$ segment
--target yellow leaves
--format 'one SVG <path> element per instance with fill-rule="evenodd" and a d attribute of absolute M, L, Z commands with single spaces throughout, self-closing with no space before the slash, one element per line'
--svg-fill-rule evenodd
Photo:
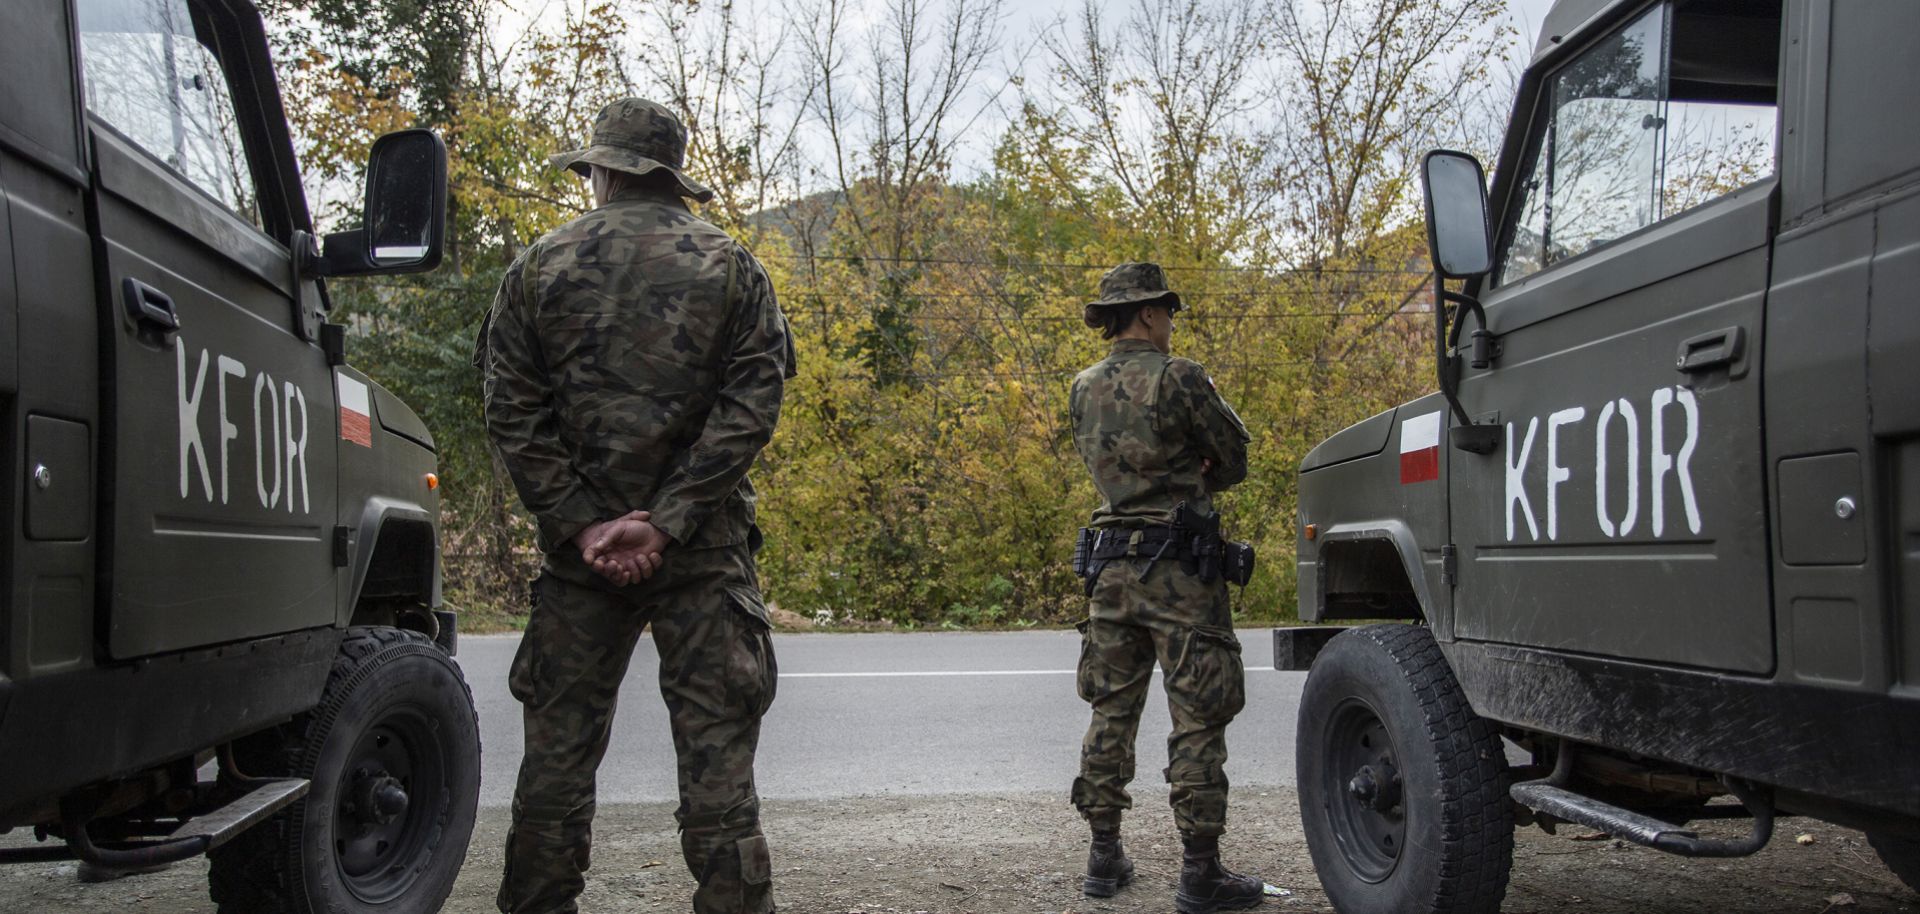
<path fill-rule="evenodd" d="M 1292 606 L 1293 476 L 1301 456 L 1324 435 L 1429 387 L 1430 319 L 1399 313 L 1426 300 L 1418 292 L 1422 240 L 1405 171 L 1396 174 L 1380 140 L 1350 141 L 1363 91 L 1322 104 L 1279 105 L 1286 119 L 1325 138 L 1311 164 L 1254 118 L 1180 100 L 1183 84 L 1126 72 L 1101 85 L 1121 129 L 1144 120 L 1159 124 L 1106 149 L 1079 102 L 1025 85 L 1016 121 L 997 139 L 988 171 L 965 185 L 947 182 L 944 162 L 906 178 L 874 166 L 832 192 L 782 202 L 786 182 L 829 181 L 805 155 L 822 140 L 804 132 L 794 141 L 713 99 L 674 101 L 693 111 L 692 171 L 724 195 L 701 213 L 746 237 L 771 274 L 799 350 L 798 376 L 787 384 L 782 423 L 755 476 L 768 546 L 761 556 L 769 591 L 794 610 L 922 623 L 987 618 L 1063 621 L 1081 608 L 1080 590 L 1065 568 L 1072 533 L 1095 507 L 1095 496 L 1070 436 L 1068 394 L 1073 375 L 1109 349 L 1079 318 L 1103 270 L 1120 260 L 1159 259 L 1190 308 L 1178 317 L 1174 351 L 1204 363 L 1255 434 L 1252 478 L 1222 499 L 1233 535 L 1256 542 L 1264 561 L 1245 603 L 1268 613 Z M 581 144 L 601 103 L 635 90 L 629 69 L 668 64 L 666 41 L 628 46 L 637 27 L 615 3 L 565 0 L 563 18 L 504 48 L 479 47 L 437 125 L 448 143 L 457 263 L 402 289 L 451 327 L 481 310 L 487 282 L 524 245 L 588 205 L 584 182 L 547 164 L 549 154 Z M 404 72 L 375 80 L 400 89 L 381 96 L 316 50 L 287 62 L 285 86 L 306 172 L 331 182 L 358 183 L 367 146 L 382 132 L 414 125 L 420 113 Z M 1282 87 L 1302 99 L 1364 78 L 1363 55 L 1335 54 Z M 528 541 L 526 524 L 476 512 L 449 521 L 451 537 Z M 435 434 L 476 449 L 484 434 L 469 411 L 448 407 Z M 1375 121 L 1438 115 L 1398 95 L 1367 111 Z M 698 8 L 681 0 L 650 0 L 645 9 L 682 22 Z M 462 364 L 420 367 L 451 385 L 472 380 Z M 802 150 L 790 155 L 753 145 L 786 142 Z M 447 332 L 463 347 L 470 329 Z"/>
<path fill-rule="evenodd" d="M 292 62 L 285 87 L 285 109 L 299 145 L 304 171 L 324 179 L 343 179 L 359 183 L 368 148 L 380 134 L 413 126 L 417 117 L 401 97 L 381 96 L 319 49 L 310 49 Z M 386 74 L 389 83 L 406 84 L 410 75 L 398 70 Z"/>

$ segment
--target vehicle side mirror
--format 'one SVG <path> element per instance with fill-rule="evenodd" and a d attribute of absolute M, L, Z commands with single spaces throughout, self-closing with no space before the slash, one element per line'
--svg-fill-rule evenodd
<path fill-rule="evenodd" d="M 1422 163 L 1426 222 L 1430 256 L 1436 272 L 1444 279 L 1460 279 L 1478 276 L 1491 271 L 1492 261 L 1484 173 L 1480 163 L 1470 154 L 1446 150 L 1433 150 L 1425 156 Z"/>
<path fill-rule="evenodd" d="M 1439 389 L 1446 398 L 1454 420 L 1446 432 L 1454 448 L 1484 456 L 1497 449 L 1499 428 L 1496 423 L 1476 424 L 1458 397 L 1458 376 L 1462 357 L 1477 370 L 1490 368 L 1498 354 L 1498 344 L 1481 303 L 1469 295 L 1448 289 L 1445 280 L 1477 277 L 1491 271 L 1492 261 L 1484 173 L 1475 157 L 1457 151 L 1433 150 L 1424 157 L 1421 168 L 1430 259 L 1434 269 L 1435 360 Z M 1463 350 L 1461 332 L 1469 315 L 1478 321 Z"/>
<path fill-rule="evenodd" d="M 445 243 L 447 183 L 447 155 L 443 141 L 430 129 L 418 128 L 387 133 L 376 140 L 369 153 L 362 228 L 327 234 L 316 272 L 324 277 L 422 272 L 434 269 L 441 261 Z"/>

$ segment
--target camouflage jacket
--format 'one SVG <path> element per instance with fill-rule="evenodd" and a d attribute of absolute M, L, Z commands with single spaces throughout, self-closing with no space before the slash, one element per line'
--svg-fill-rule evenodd
<path fill-rule="evenodd" d="M 694 216 L 677 197 L 630 189 L 527 247 L 507 272 L 479 340 L 475 359 L 485 373 L 484 410 L 491 443 L 538 524 L 541 548 L 556 552 L 589 524 L 637 509 L 649 510 L 654 524 L 684 547 L 712 547 L 746 542 L 753 524 L 755 495 L 746 473 L 775 430 L 785 379 L 793 376 L 795 360 L 787 325 L 766 272 L 753 256 L 722 231 Z"/>
<path fill-rule="evenodd" d="M 1092 515 L 1093 527 L 1133 527 L 1167 523 L 1181 500 L 1203 513 L 1212 511 L 1211 496 L 1246 478 L 1248 432 L 1234 410 L 1220 397 L 1206 371 L 1194 361 L 1162 354 L 1144 340 L 1118 340 L 1107 357 L 1079 374 L 1073 383 L 1069 402 L 1076 446 L 1104 503 Z M 1202 474 L 1202 460 L 1212 460 L 1211 469 Z"/>

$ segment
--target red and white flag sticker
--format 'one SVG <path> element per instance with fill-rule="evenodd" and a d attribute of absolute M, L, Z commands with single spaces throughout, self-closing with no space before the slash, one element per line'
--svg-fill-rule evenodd
<path fill-rule="evenodd" d="M 342 439 L 367 447 L 372 447 L 371 416 L 368 385 L 343 373 L 336 372 L 338 393 L 340 434 Z"/>
<path fill-rule="evenodd" d="M 1402 485 L 1437 480 L 1439 473 L 1439 445 L 1441 412 L 1434 412 L 1403 419 L 1400 424 L 1400 480 Z"/>

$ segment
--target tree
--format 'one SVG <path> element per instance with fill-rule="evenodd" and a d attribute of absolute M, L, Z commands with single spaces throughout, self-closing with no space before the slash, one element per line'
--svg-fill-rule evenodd
<path fill-rule="evenodd" d="M 789 382 L 780 429 L 757 470 L 767 592 L 790 609 L 933 626 L 1070 620 L 1084 605 L 1065 558 L 1095 498 L 1071 437 L 1066 400 L 1072 376 L 1107 350 L 1079 317 L 1103 270 L 1123 260 L 1159 260 L 1190 308 L 1179 316 L 1178 352 L 1204 362 L 1254 431 L 1252 478 L 1222 499 L 1231 533 L 1256 542 L 1264 561 L 1240 608 L 1257 617 L 1285 613 L 1293 600 L 1294 472 L 1306 450 L 1332 430 L 1431 388 L 1431 316 L 1413 170 L 1427 145 L 1485 135 L 1485 111 L 1465 106 L 1484 77 L 1470 64 L 1507 39 L 1494 18 L 1501 0 L 1141 0 L 1117 13 L 1092 2 L 1031 45 L 1007 48 L 1001 0 L 823 0 L 792 11 L 731 0 L 565 0 L 551 19 L 508 34 L 500 0 L 476 0 L 456 75 L 418 79 L 407 67 L 443 66 L 447 44 L 380 31 L 426 0 L 284 0 L 277 23 L 304 164 L 326 187 L 323 219 L 352 222 L 364 151 L 380 132 L 421 122 L 439 125 L 451 153 L 455 257 L 430 276 L 334 283 L 335 319 L 352 327 L 352 358 L 422 411 L 441 448 L 449 595 L 458 605 L 519 607 L 534 561 L 530 526 L 487 453 L 470 347 L 504 268 L 529 241 L 587 207 L 584 182 L 547 164 L 548 154 L 582 144 L 593 112 L 617 95 L 642 94 L 670 104 L 690 127 L 688 170 L 718 192 L 701 214 L 746 238 L 770 271 L 799 345 L 799 377 Z"/>

